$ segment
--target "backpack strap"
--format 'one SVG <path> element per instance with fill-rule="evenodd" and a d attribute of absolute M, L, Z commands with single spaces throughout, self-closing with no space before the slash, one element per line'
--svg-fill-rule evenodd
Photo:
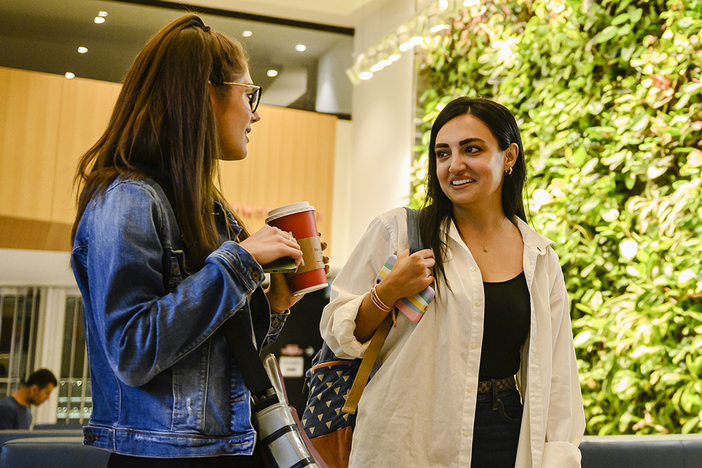
<path fill-rule="evenodd" d="M 410 250 L 410 255 L 424 248 L 420 231 L 420 216 L 421 210 L 404 207 L 407 217 L 407 225 L 408 247 Z"/>
<path fill-rule="evenodd" d="M 355 414 L 363 391 L 370 377 L 371 372 L 380 351 L 390 331 L 393 321 L 392 317 L 393 313 L 389 313 L 384 320 L 376 330 L 362 360 L 345 404 L 342 410 L 344 413 Z M 419 224 L 419 218 L 420 210 L 405 207 L 407 218 L 407 224 L 408 244 L 411 254 L 422 249 L 422 245 Z"/>

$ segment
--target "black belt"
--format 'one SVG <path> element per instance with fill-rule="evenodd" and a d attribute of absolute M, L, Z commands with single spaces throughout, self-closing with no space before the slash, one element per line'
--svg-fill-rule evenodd
<path fill-rule="evenodd" d="M 491 393 L 493 389 L 493 383 L 498 391 L 507 390 L 516 388 L 515 378 L 512 376 L 502 379 L 497 379 L 482 381 L 478 382 L 478 393 Z"/>

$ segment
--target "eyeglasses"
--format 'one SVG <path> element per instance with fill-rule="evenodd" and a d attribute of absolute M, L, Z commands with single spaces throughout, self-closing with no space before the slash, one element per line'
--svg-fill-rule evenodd
<path fill-rule="evenodd" d="M 241 83 L 231 82 L 224 82 L 221 84 L 228 85 L 241 86 L 251 88 L 247 93 L 251 110 L 251 112 L 255 112 L 259 104 L 262 91 L 262 87 L 257 85 Z"/>

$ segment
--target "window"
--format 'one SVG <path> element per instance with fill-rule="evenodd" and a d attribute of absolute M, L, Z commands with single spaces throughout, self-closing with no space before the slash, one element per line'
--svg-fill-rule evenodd
<path fill-rule="evenodd" d="M 29 375 L 34 369 L 34 365 L 37 334 L 37 313 L 40 296 L 38 288 L 24 287 L 0 287 L 0 398 L 9 395 L 18 389 L 21 380 Z"/>
<path fill-rule="evenodd" d="M 58 399 L 57 418 L 57 423 L 74 424 L 86 424 L 92 412 L 92 397 L 89 376 L 88 361 L 84 336 L 82 298 L 78 295 L 67 295 L 66 299 L 65 320 Z"/>

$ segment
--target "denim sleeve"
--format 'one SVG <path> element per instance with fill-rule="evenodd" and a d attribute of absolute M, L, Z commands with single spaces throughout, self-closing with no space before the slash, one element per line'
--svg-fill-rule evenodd
<path fill-rule="evenodd" d="M 240 311 L 248 312 L 248 298 L 262 282 L 263 274 L 259 264 L 235 242 L 225 242 L 208 257 L 203 268 L 185 279 L 169 294 L 164 285 L 163 264 L 165 216 L 164 209 L 152 188 L 140 184 L 127 182 L 116 185 L 97 202 L 90 221 L 87 264 L 92 310 L 100 342 L 104 348 L 113 371 L 126 385 L 141 386 L 206 341 L 231 314 Z"/>
<path fill-rule="evenodd" d="M 288 310 L 282 313 L 276 313 L 271 310 L 270 319 L 270 325 L 268 333 L 264 341 L 262 348 L 269 346 L 274 343 L 277 339 L 287 319 L 290 315 L 290 311 Z"/>

